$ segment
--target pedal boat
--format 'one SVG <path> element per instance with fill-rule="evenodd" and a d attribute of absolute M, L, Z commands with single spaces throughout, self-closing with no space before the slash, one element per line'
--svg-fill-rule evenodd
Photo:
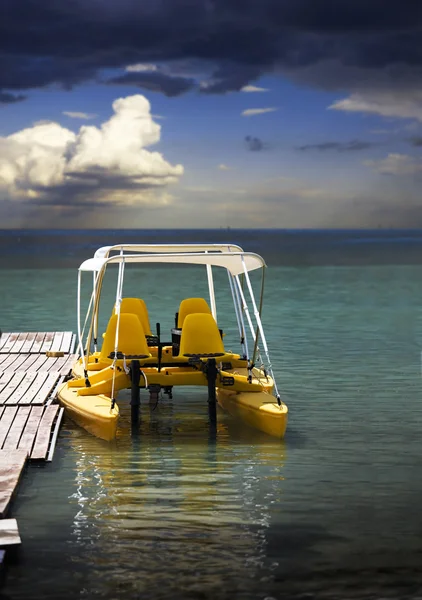
<path fill-rule="evenodd" d="M 245 252 L 237 246 L 207 245 L 183 246 L 120 245 L 99 250 L 93 258 L 86 260 L 78 269 L 78 332 L 80 356 L 73 366 L 71 378 L 62 384 L 58 392 L 58 397 L 68 416 L 91 434 L 108 441 L 116 438 L 119 416 L 117 397 L 120 390 L 132 389 L 132 417 L 140 405 L 136 400 L 141 389 L 146 389 L 157 398 L 160 390 L 171 396 L 173 389 L 179 386 L 207 386 L 210 407 L 216 403 L 235 418 L 273 437 L 283 438 L 287 427 L 288 409 L 280 398 L 271 365 L 259 311 L 256 304 L 249 276 L 250 271 L 266 267 L 264 260 L 257 254 Z M 175 317 L 175 326 L 171 331 L 171 341 L 161 341 L 161 325 L 157 322 L 156 333 L 152 334 L 146 302 L 141 298 L 121 298 L 125 268 L 132 263 L 156 263 L 206 265 L 211 305 L 203 298 L 184 298 Z M 225 350 L 223 331 L 217 323 L 212 267 L 222 267 L 227 271 L 239 333 L 240 353 L 235 353 Z M 99 350 L 98 345 L 98 319 L 102 287 L 106 269 L 112 265 L 118 265 L 116 300 Z M 84 271 L 93 273 L 93 288 L 85 322 L 90 323 L 84 346 L 81 328 L 81 275 Z M 242 285 L 246 281 L 253 310 L 249 311 Z M 264 350 L 265 363 L 259 347 L 261 339 Z M 256 320 L 253 325 L 251 312 Z M 263 276 L 261 294 L 263 298 Z"/>

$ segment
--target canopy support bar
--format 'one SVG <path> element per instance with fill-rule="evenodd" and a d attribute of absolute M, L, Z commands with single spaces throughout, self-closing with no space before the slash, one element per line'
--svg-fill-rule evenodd
<path fill-rule="evenodd" d="M 206 267 L 208 281 L 209 293 L 211 308 L 212 315 L 214 318 L 217 323 L 216 303 L 215 298 L 215 297 L 213 277 L 212 269 L 211 265 L 207 264 Z M 208 252 L 209 251 L 204 252 L 207 254 Z"/>
<path fill-rule="evenodd" d="M 256 303 L 247 269 L 242 257 L 244 269 L 244 273 L 252 303 L 254 311 L 255 316 L 261 337 L 264 349 L 268 362 L 268 369 L 272 378 L 274 382 L 274 388 L 276 393 L 276 397 L 279 405 L 281 404 L 280 397 L 275 379 L 273 372 L 266 340 L 259 312 Z"/>
<path fill-rule="evenodd" d="M 248 345 L 248 341 L 245 324 L 243 312 L 244 312 L 242 302 L 239 294 L 238 283 L 238 279 L 237 281 L 230 272 L 229 276 L 232 278 L 236 297 L 238 308 L 240 318 L 242 327 L 242 335 L 244 342 L 246 360 L 247 358 L 248 362 L 250 358 Z"/>
<path fill-rule="evenodd" d="M 233 282 L 233 278 L 230 272 L 228 270 L 227 272 L 233 301 L 236 317 L 239 333 L 240 341 L 244 357 L 247 356 L 247 349 L 245 343 L 245 332 L 243 322 L 241 319 L 241 309 L 238 298 L 235 293 L 235 287 Z"/>

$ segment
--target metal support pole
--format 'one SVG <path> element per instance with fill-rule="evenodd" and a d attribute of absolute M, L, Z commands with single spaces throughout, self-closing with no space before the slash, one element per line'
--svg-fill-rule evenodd
<path fill-rule="evenodd" d="M 131 409 L 131 420 L 132 426 L 139 423 L 140 394 L 140 364 L 139 360 L 132 360 L 131 363 L 130 376 L 131 374 L 131 399 L 130 403 Z"/>
<path fill-rule="evenodd" d="M 216 427 L 217 421 L 217 397 L 215 389 L 215 383 L 217 379 L 217 364 L 214 357 L 207 360 L 207 370 L 206 370 L 208 382 L 208 411 L 211 427 L 213 431 Z"/>
<path fill-rule="evenodd" d="M 216 362 L 215 358 L 210 358 L 207 362 L 207 369 L 208 391 L 208 401 L 211 402 L 216 403 L 216 391 L 215 387 L 217 375 L 217 369 Z"/>
<path fill-rule="evenodd" d="M 207 277 L 208 281 L 209 293 L 211 308 L 211 313 L 217 323 L 217 318 L 216 305 L 214 287 L 212 268 L 211 265 L 206 265 Z M 204 254 L 208 254 L 207 250 Z"/>
<path fill-rule="evenodd" d="M 215 387 L 217 375 L 217 367 L 215 358 L 210 358 L 207 362 L 207 367 L 208 393 L 208 402 L 210 422 L 212 425 L 216 425 L 216 387 Z"/>

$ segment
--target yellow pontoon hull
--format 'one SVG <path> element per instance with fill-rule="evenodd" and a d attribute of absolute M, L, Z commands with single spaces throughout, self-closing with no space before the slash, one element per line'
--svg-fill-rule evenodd
<path fill-rule="evenodd" d="M 237 392 L 225 389 L 217 388 L 216 394 L 218 402 L 221 407 L 235 418 L 238 418 L 247 424 L 271 436 L 283 439 L 287 427 L 288 415 L 288 407 L 283 403 L 279 406 L 274 396 L 265 392 L 252 393 L 248 392 Z"/>
<path fill-rule="evenodd" d="M 253 378 L 249 383 L 247 369 L 240 367 L 221 372 L 217 379 L 216 394 L 219 405 L 236 419 L 240 419 L 248 425 L 276 438 L 283 438 L 287 427 L 288 409 L 284 402 L 279 405 L 272 394 L 274 383 L 271 377 L 267 376 L 258 368 L 253 368 Z M 85 378 L 80 376 L 63 384 L 58 393 L 58 397 L 72 419 L 89 432 L 105 440 L 113 440 L 116 434 L 119 411 L 117 405 L 111 411 L 111 398 L 114 377 L 115 395 L 119 390 L 131 388 L 130 378 L 123 369 L 123 363 L 118 360 L 119 369 L 115 371 L 108 366 L 98 371 L 88 371 L 89 387 L 86 386 Z M 149 385 L 154 384 L 162 387 L 193 386 L 207 386 L 207 379 L 204 372 L 188 366 L 165 367 L 160 373 L 156 367 L 148 367 L 148 361 L 143 368 Z M 74 369 L 80 374 L 82 364 L 79 360 Z M 226 379 L 232 379 L 231 383 L 226 383 Z M 145 383 L 142 377 L 141 384 Z"/>
<path fill-rule="evenodd" d="M 119 415 L 119 409 L 117 403 L 111 410 L 111 399 L 105 395 L 77 396 L 77 388 L 73 388 L 69 387 L 68 383 L 64 383 L 59 389 L 58 396 L 60 403 L 65 407 L 66 413 L 73 421 L 93 435 L 104 440 L 108 441 L 115 440 Z"/>

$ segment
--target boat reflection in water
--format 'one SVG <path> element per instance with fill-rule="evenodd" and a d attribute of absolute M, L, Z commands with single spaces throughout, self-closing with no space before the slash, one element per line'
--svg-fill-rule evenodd
<path fill-rule="evenodd" d="M 74 562 L 82 561 L 89 574 L 89 590 L 103 597 L 118 589 L 130 594 L 144 594 L 156 598 L 192 597 L 196 593 L 224 597 L 234 593 L 255 594 L 269 581 L 276 565 L 266 558 L 266 534 L 271 522 L 270 512 L 282 499 L 285 447 L 283 442 L 240 424 L 219 409 L 216 431 L 212 431 L 208 420 L 206 395 L 199 398 L 190 392 L 180 403 L 170 400 L 161 401 L 154 411 L 146 401 L 142 407 L 142 418 L 138 436 L 130 436 L 130 404 L 122 402 L 122 416 L 116 441 L 110 444 L 93 437 L 74 425 L 72 440 L 76 463 L 76 491 L 72 498 L 76 509 L 73 528 Z"/>

